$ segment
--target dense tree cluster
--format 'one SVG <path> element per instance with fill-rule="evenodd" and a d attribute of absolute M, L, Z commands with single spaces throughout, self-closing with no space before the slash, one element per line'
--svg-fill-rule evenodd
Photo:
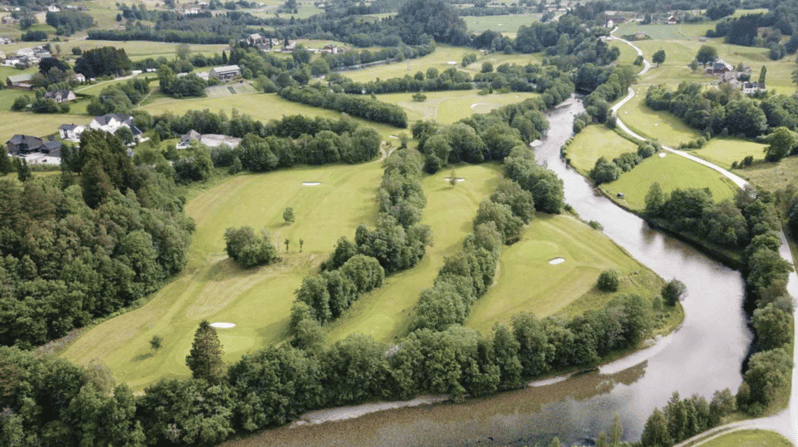
<path fill-rule="evenodd" d="M 426 73 L 419 71 L 414 76 L 406 75 L 401 78 L 393 78 L 385 80 L 378 80 L 362 83 L 353 81 L 337 73 L 332 74 L 326 77 L 328 84 L 332 86 L 335 91 L 341 91 L 351 94 L 375 94 L 405 92 L 433 91 L 466 90 L 474 88 L 470 75 L 454 68 L 449 68 L 441 72 L 434 68 L 429 68 Z"/>
<path fill-rule="evenodd" d="M 577 71 L 575 83 L 577 88 L 582 91 L 591 92 L 584 101 L 586 112 L 595 122 L 604 123 L 611 118 L 611 103 L 625 95 L 635 79 L 635 73 L 633 67 L 627 66 L 604 68 L 587 64 L 579 67 Z"/>
<path fill-rule="evenodd" d="M 279 91 L 279 95 L 283 98 L 291 101 L 342 112 L 373 121 L 388 124 L 400 128 L 407 128 L 407 116 L 405 111 L 397 105 L 386 103 L 373 99 L 333 92 L 321 86 L 307 86 L 303 88 L 287 87 Z"/>
<path fill-rule="evenodd" d="M 64 11 L 54 12 L 47 12 L 46 17 L 46 23 L 56 29 L 56 34 L 61 35 L 71 35 L 78 31 L 92 27 L 94 24 L 94 20 L 91 15 L 82 12 L 65 10 Z"/>
<path fill-rule="evenodd" d="M 124 49 L 117 49 L 114 47 L 103 47 L 84 51 L 75 64 L 75 72 L 83 74 L 88 79 L 108 75 L 119 75 L 130 72 L 132 68 L 132 63 L 126 54 Z"/>
<path fill-rule="evenodd" d="M 710 29 L 706 33 L 707 37 L 725 37 L 726 43 L 738 45 L 765 47 L 769 48 L 771 60 L 780 60 L 787 52 L 794 53 L 798 44 L 798 37 L 790 39 L 787 44 L 782 44 L 782 35 L 795 36 L 795 29 L 798 24 L 798 6 L 793 2 L 776 2 L 770 6 L 771 10 L 765 14 L 749 14 L 734 18 L 730 18 L 717 23 L 714 29 Z"/>
<path fill-rule="evenodd" d="M 168 65 L 162 65 L 158 70 L 159 90 L 165 94 L 176 98 L 191 97 L 201 97 L 205 96 L 205 89 L 208 83 L 195 74 L 191 73 L 181 76 L 177 76 Z"/>
<path fill-rule="evenodd" d="M 145 168 L 134 168 L 117 138 L 100 131 L 87 131 L 83 135 L 79 153 L 67 155 L 66 163 L 82 173 L 81 186 L 71 186 L 63 191 L 42 187 L 32 181 L 19 186 L 8 180 L 0 181 L 0 207 L 3 211 L 0 220 L 0 274 L 3 286 L 0 292 L 0 344 L 30 347 L 61 337 L 73 328 L 85 325 L 94 318 L 107 315 L 156 290 L 165 278 L 183 269 L 193 224 L 182 213 L 183 203 L 168 185 L 172 182 Z"/>
<path fill-rule="evenodd" d="M 124 114 L 132 114 L 135 106 L 146 96 L 149 91 L 149 82 L 145 79 L 136 78 L 129 80 L 124 83 L 116 83 L 104 88 L 98 95 L 93 97 L 87 107 L 87 112 L 92 115 L 101 116 L 109 113 Z"/>
<path fill-rule="evenodd" d="M 594 167 L 590 172 L 590 177 L 597 185 L 603 183 L 609 183 L 619 178 L 622 173 L 630 171 L 645 159 L 652 156 L 661 149 L 659 144 L 646 141 L 638 144 L 638 149 L 636 153 L 632 152 L 623 153 L 611 161 L 606 160 L 603 156 L 597 160 Z"/>
<path fill-rule="evenodd" d="M 243 268 L 249 268 L 260 265 L 269 264 L 277 260 L 277 249 L 274 244 L 279 241 L 273 240 L 273 236 L 267 228 L 262 229 L 259 237 L 250 226 L 244 226 L 239 228 L 228 228 L 225 232 L 225 245 L 228 256 L 234 260 Z"/>
<path fill-rule="evenodd" d="M 723 417 L 734 411 L 736 406 L 734 397 L 729 390 L 715 392 L 710 403 L 705 398 L 695 395 L 689 398 L 681 399 L 678 392 L 674 392 L 671 398 L 661 411 L 658 407 L 647 420 L 642 433 L 640 443 L 641 447 L 669 447 L 718 425 Z"/>

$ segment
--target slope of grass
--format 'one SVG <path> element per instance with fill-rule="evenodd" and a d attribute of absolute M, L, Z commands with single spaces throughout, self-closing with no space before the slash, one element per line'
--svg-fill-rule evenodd
<path fill-rule="evenodd" d="M 798 156 L 793 156 L 781 160 L 777 163 L 757 163 L 738 172 L 752 183 L 757 186 L 773 192 L 783 189 L 791 183 L 798 184 Z"/>
<path fill-rule="evenodd" d="M 724 168 L 729 169 L 732 163 L 741 161 L 747 156 L 753 156 L 755 161 L 764 159 L 764 150 L 767 145 L 740 139 L 726 138 L 712 138 L 704 148 L 692 152 L 693 154 Z"/>
<path fill-rule="evenodd" d="M 647 138 L 658 141 L 667 146 L 676 147 L 682 144 L 696 139 L 701 136 L 699 132 L 686 125 L 677 117 L 665 111 L 655 111 L 645 105 L 645 95 L 648 87 L 634 86 L 635 96 L 618 110 L 618 117 L 633 131 Z"/>
<path fill-rule="evenodd" d="M 451 170 L 445 170 L 421 180 L 428 201 L 421 222 L 431 227 L 434 239 L 434 247 L 428 247 L 424 259 L 414 268 L 388 278 L 385 285 L 355 302 L 343 317 L 328 327 L 328 342 L 333 342 L 353 333 L 362 333 L 384 342 L 395 341 L 406 334 L 413 310 L 423 289 L 431 287 L 445 257 L 461 251 L 464 237 L 472 231 L 472 223 L 480 202 L 490 196 L 501 176 L 498 164 L 481 165 L 457 167 L 455 176 L 466 179 L 453 187 L 444 179 L 451 174 Z"/>
<path fill-rule="evenodd" d="M 600 272 L 606 269 L 617 269 L 622 279 L 622 286 L 618 293 L 639 292 L 646 294 L 661 287 L 661 280 L 652 272 L 631 257 L 610 239 L 587 225 L 570 216 L 556 216 L 539 214 L 524 232 L 519 242 L 503 249 L 499 265 L 499 274 L 496 283 L 487 294 L 475 303 L 468 320 L 468 326 L 486 333 L 497 323 L 509 323 L 513 315 L 523 312 L 530 312 L 541 318 L 563 311 L 574 314 L 592 308 L 601 308 L 615 295 L 598 292 L 595 284 Z M 563 263 L 553 265 L 548 261 L 560 257 L 566 259 Z M 590 294 L 584 302 L 576 303 L 585 294 Z"/>
<path fill-rule="evenodd" d="M 236 323 L 236 328 L 219 330 L 227 362 L 234 361 L 247 351 L 283 340 L 288 334 L 288 322 L 294 295 L 304 276 L 315 270 L 317 264 L 328 256 L 339 236 L 353 237 L 356 227 L 362 223 L 373 224 L 377 209 L 374 198 L 382 172 L 379 162 L 363 165 L 316 168 L 300 167 L 266 174 L 237 176 L 201 194 L 186 205 L 187 214 L 195 219 L 197 226 L 189 253 L 189 261 L 184 271 L 162 289 L 147 303 L 138 309 L 113 318 L 89 330 L 62 355 L 83 365 L 98 357 L 109 365 L 117 381 L 123 381 L 138 390 L 164 377 L 188 377 L 190 373 L 184 363 L 198 323 L 204 320 Z M 223 235 L 226 228 L 243 225 L 271 228 L 283 260 L 271 266 L 242 270 L 225 255 Z M 156 334 L 164 338 L 163 348 L 155 354 L 150 350 L 148 340 Z M 282 212 L 288 206 L 293 206 L 296 222 L 290 225 L 283 223 Z M 291 239 L 289 254 L 285 253 L 284 239 Z M 307 181 L 323 182 L 320 186 L 302 186 Z M 299 238 L 304 240 L 303 253 L 298 253 Z"/>
<path fill-rule="evenodd" d="M 652 183 L 658 182 L 665 193 L 669 192 L 677 188 L 709 188 L 715 200 L 719 202 L 728 198 L 733 198 L 736 192 L 736 186 L 720 174 L 713 170 L 680 156 L 668 153 L 665 157 L 655 156 L 647 159 L 630 171 L 621 175 L 618 180 L 599 186 L 605 193 L 613 197 L 620 193 L 624 193 L 624 199 L 620 201 L 631 208 L 640 210 L 645 208 L 645 197 Z"/>
<path fill-rule="evenodd" d="M 588 176 L 598 159 L 603 156 L 608 160 L 612 160 L 621 154 L 627 152 L 637 152 L 637 145 L 623 138 L 613 131 L 601 125 L 590 125 L 584 129 L 574 137 L 573 142 L 567 147 L 567 158 L 569 159 L 570 165 L 583 175 Z"/>
<path fill-rule="evenodd" d="M 719 436 L 706 442 L 699 444 L 702 447 L 790 447 L 794 445 L 780 434 L 770 431 L 755 429 L 749 430 L 741 430 Z"/>

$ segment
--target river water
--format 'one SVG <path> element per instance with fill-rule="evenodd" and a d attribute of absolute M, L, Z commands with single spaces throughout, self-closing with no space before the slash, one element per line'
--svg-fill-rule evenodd
<path fill-rule="evenodd" d="M 708 258 L 689 246 L 651 229 L 638 217 L 621 209 L 595 191 L 584 178 L 565 165 L 559 156 L 559 148 L 572 134 L 572 116 L 583 110 L 580 102 L 570 102 L 549 113 L 550 130 L 544 143 L 535 150 L 538 161 L 556 172 L 564 181 L 566 202 L 572 205 L 584 219 L 599 221 L 604 227 L 604 232 L 632 255 L 666 279 L 677 278 L 687 284 L 688 294 L 683 303 L 687 317 L 679 329 L 647 351 L 601 368 L 599 372 L 582 375 L 552 384 L 499 394 L 458 404 L 442 404 L 382 411 L 347 420 L 313 425 L 283 427 L 225 445 L 365 446 L 530 445 L 556 436 L 568 443 L 578 442 L 586 437 L 596 437 L 601 430 L 608 430 L 614 414 L 618 413 L 625 428 L 624 438 L 638 441 L 646 419 L 653 409 L 665 405 L 674 390 L 686 397 L 696 393 L 709 399 L 714 391 L 728 387 L 735 391 L 742 381 L 741 366 L 753 337 L 746 325 L 743 309 L 744 285 L 740 274 Z"/>

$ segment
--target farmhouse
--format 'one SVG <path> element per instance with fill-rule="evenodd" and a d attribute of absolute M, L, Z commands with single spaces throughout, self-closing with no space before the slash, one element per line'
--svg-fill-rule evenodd
<path fill-rule="evenodd" d="M 134 124 L 134 120 L 131 115 L 117 114 L 107 114 L 103 116 L 96 116 L 89 124 L 89 129 L 99 129 L 114 134 L 120 127 L 128 127 L 136 140 L 140 140 L 143 134 Z"/>
<path fill-rule="evenodd" d="M 209 76 L 224 81 L 232 79 L 241 76 L 241 71 L 239 65 L 229 65 L 231 66 L 226 66 L 214 68 L 209 71 Z"/>
<path fill-rule="evenodd" d="M 334 54 L 340 54 L 345 53 L 343 49 L 332 44 L 329 44 L 325 46 L 320 51 L 321 53 Z"/>
<path fill-rule="evenodd" d="M 745 82 L 742 86 L 743 93 L 747 94 L 751 94 L 760 91 L 765 91 L 766 87 L 765 83 L 753 82 Z"/>
<path fill-rule="evenodd" d="M 27 135 L 17 134 L 7 141 L 6 146 L 9 154 L 20 157 L 24 157 L 29 163 L 38 164 L 44 163 L 53 164 L 60 164 L 62 142 L 58 141 L 44 141 L 40 138 Z"/>
<path fill-rule="evenodd" d="M 6 86 L 9 88 L 28 89 L 32 89 L 32 74 L 28 73 L 29 74 L 24 74 L 9 76 L 6 81 Z"/>
<path fill-rule="evenodd" d="M 716 75 L 734 71 L 734 67 L 722 59 L 716 59 L 713 63 L 711 67 L 707 69 L 707 74 L 711 74 Z"/>
<path fill-rule="evenodd" d="M 260 34 L 256 33 L 248 36 L 246 39 L 247 44 L 252 45 L 256 45 L 265 42 L 265 38 L 263 38 Z"/>
<path fill-rule="evenodd" d="M 64 89 L 65 90 L 60 90 L 50 91 L 44 94 L 42 98 L 48 99 L 52 99 L 59 103 L 71 101 L 76 100 L 76 96 L 73 91 Z"/>

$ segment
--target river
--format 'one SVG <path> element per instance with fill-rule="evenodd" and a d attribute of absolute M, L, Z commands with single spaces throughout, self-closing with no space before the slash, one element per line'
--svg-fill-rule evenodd
<path fill-rule="evenodd" d="M 583 177 L 565 165 L 559 156 L 560 147 L 572 134 L 572 116 L 583 110 L 580 102 L 570 101 L 549 114 L 550 130 L 542 145 L 535 150 L 538 161 L 556 172 L 564 181 L 566 202 L 572 205 L 584 219 L 599 221 L 604 227 L 604 232 L 632 255 L 666 279 L 677 278 L 687 284 L 688 294 L 683 303 L 687 317 L 680 328 L 647 351 L 601 368 L 599 372 L 582 375 L 548 385 L 532 387 L 455 404 L 448 403 L 382 411 L 347 420 L 302 426 L 289 426 L 267 431 L 249 438 L 230 442 L 225 446 L 253 445 L 318 446 L 342 445 L 351 446 L 392 445 L 396 446 L 497 445 L 530 445 L 557 436 L 567 443 L 577 442 L 586 437 L 596 437 L 601 430 L 608 430 L 614 414 L 618 413 L 625 428 L 624 438 L 638 441 L 646 419 L 653 409 L 665 405 L 674 390 L 685 396 L 698 394 L 710 399 L 713 391 L 729 387 L 734 393 L 742 380 L 741 367 L 752 338 L 743 313 L 744 284 L 740 274 L 710 259 L 689 246 L 649 228 L 640 218 L 621 209 L 595 191 Z"/>

